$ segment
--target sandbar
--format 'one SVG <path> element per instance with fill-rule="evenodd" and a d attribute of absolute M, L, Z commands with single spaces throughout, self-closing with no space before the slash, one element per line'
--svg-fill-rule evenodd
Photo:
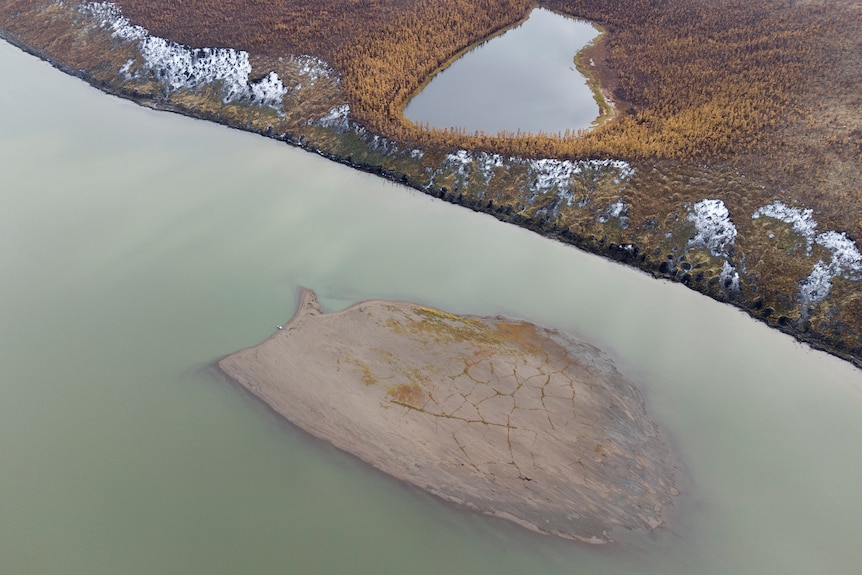
<path fill-rule="evenodd" d="M 647 532 L 662 526 L 676 494 L 676 457 L 647 413 L 641 393 L 601 350 L 572 336 L 526 322 L 497 317 L 462 316 L 406 302 L 366 301 L 336 313 L 322 313 L 314 292 L 305 290 L 294 318 L 261 344 L 224 357 L 218 364 L 222 371 L 300 429 L 360 458 L 380 470 L 447 501 L 514 522 L 531 530 L 589 543 L 607 543 L 629 531 Z"/>

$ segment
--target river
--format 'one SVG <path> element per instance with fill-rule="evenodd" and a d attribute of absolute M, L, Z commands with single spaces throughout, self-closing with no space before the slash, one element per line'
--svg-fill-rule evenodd
<path fill-rule="evenodd" d="M 2 574 L 193 574 L 280 573 L 625 574 L 856 573 L 862 560 L 858 538 L 862 477 L 862 371 L 762 326 L 729 306 L 525 231 L 267 139 L 167 113 L 155 112 L 109 97 L 0 41 L 0 63 L 7 79 L 0 88 L 0 556 Z M 294 312 L 300 286 L 314 288 L 328 311 L 371 297 L 410 300 L 460 313 L 505 314 L 580 334 L 609 352 L 643 387 L 651 411 L 680 451 L 688 478 L 669 528 L 612 547 L 591 547 L 542 536 L 441 503 L 301 434 L 209 368 L 218 357 L 266 338 Z"/>
<path fill-rule="evenodd" d="M 542 132 L 552 134 L 590 128 L 599 115 L 599 109 L 585 78 L 575 67 L 574 55 L 599 36 L 599 31 L 588 22 L 563 16 L 546 9 L 534 9 L 525 22 L 468 51 L 435 76 L 406 106 L 404 115 L 413 122 L 438 128 L 464 128 L 470 133 L 477 131 L 494 134 L 504 130 L 513 133 Z"/>

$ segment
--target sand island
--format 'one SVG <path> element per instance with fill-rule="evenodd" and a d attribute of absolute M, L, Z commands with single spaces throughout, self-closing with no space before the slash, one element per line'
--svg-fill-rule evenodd
<path fill-rule="evenodd" d="M 641 394 L 600 350 L 571 336 L 526 322 L 497 317 L 460 316 L 409 303 L 378 301 L 362 302 L 338 313 L 322 313 L 313 291 L 305 290 L 294 319 L 261 344 L 230 355 L 219 362 L 221 370 L 299 428 L 354 455 L 385 472 L 444 499 L 490 515 L 508 519 L 535 531 L 591 543 L 607 543 L 626 531 L 647 531 L 660 527 L 675 495 L 675 458 L 646 412 Z"/>

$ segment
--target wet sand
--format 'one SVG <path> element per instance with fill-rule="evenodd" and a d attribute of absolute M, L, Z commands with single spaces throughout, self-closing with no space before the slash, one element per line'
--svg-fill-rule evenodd
<path fill-rule="evenodd" d="M 219 362 L 220 369 L 298 427 L 392 475 L 447 500 L 483 513 L 508 519 L 532 530 L 591 543 L 607 543 L 629 531 L 648 531 L 662 526 L 676 492 L 676 459 L 645 410 L 641 394 L 599 349 L 568 335 L 520 321 L 453 314 L 404 302 L 366 301 L 337 313 L 323 314 L 312 291 L 305 291 L 294 319 L 261 344 L 230 355 Z"/>

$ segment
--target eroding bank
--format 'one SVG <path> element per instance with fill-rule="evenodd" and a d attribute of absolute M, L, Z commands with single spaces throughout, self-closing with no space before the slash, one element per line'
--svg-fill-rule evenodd
<path fill-rule="evenodd" d="M 858 295 L 860 275 L 852 271 L 862 260 L 855 238 L 830 225 L 830 241 L 807 248 L 807 240 L 782 218 L 752 217 L 784 197 L 780 190 L 770 190 L 733 169 L 668 161 L 625 161 L 618 158 L 560 159 L 554 150 L 565 140 L 545 138 L 538 149 L 535 139 L 512 139 L 525 148 L 512 156 L 493 152 L 493 148 L 461 149 L 455 137 L 449 147 L 417 147 L 376 134 L 355 120 L 338 75 L 322 61 L 304 55 L 275 57 L 221 48 L 191 48 L 153 37 L 104 3 L 31 3 L 0 0 L 0 14 L 5 18 L 0 36 L 107 92 L 156 108 L 174 111 L 271 137 L 497 218 L 686 285 L 713 298 L 736 305 L 767 324 L 858 364 L 862 355 L 862 309 Z M 735 232 L 717 251 L 703 230 L 719 231 L 732 225 Z M 224 69 L 223 57 L 236 59 L 237 70 Z M 172 82 L 187 71 L 190 84 Z M 841 265 L 830 265 L 839 246 Z M 787 205 L 803 213 L 805 205 Z"/>

